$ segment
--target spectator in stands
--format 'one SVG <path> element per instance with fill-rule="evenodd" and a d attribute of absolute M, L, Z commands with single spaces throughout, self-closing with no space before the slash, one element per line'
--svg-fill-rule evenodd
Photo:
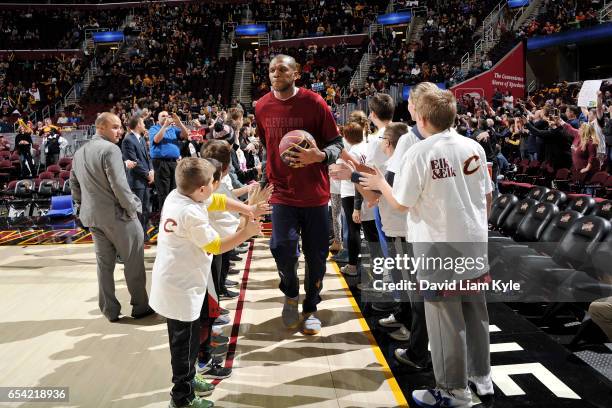
<path fill-rule="evenodd" d="M 10 143 L 4 137 L 4 135 L 0 135 L 0 151 L 6 151 L 10 150 Z"/>
<path fill-rule="evenodd" d="M 60 136 L 59 132 L 55 129 L 51 129 L 48 133 L 45 133 L 45 143 L 44 145 L 46 161 L 45 164 L 47 167 L 57 163 L 59 159 L 61 150 L 60 143 Z"/>
<path fill-rule="evenodd" d="M 0 133 L 8 133 L 12 131 L 13 131 L 13 127 L 8 123 L 8 118 L 5 116 L 3 116 L 0 120 Z"/>
<path fill-rule="evenodd" d="M 149 129 L 150 140 L 152 140 L 150 152 L 150 156 L 152 160 L 155 179 L 155 185 L 158 196 L 159 210 L 161 210 L 166 197 L 175 187 L 175 179 L 174 175 L 177 161 L 180 157 L 180 140 L 188 137 L 189 131 L 175 112 L 169 115 L 167 111 L 161 111 L 158 116 L 158 123 Z"/>
<path fill-rule="evenodd" d="M 33 145 L 32 136 L 31 138 L 32 131 L 27 131 L 23 125 L 20 125 L 18 129 L 18 133 L 15 138 L 15 150 L 19 155 L 21 167 L 21 177 L 25 178 L 29 176 L 34 177 L 36 173 L 31 152 Z"/>
<path fill-rule="evenodd" d="M 567 118 L 567 122 L 575 129 L 577 129 L 580 127 L 581 119 L 580 120 L 582 114 L 581 110 L 578 106 L 572 105 L 571 105 L 567 107 L 565 114 Z"/>
<path fill-rule="evenodd" d="M 65 112 L 61 112 L 56 122 L 59 125 L 65 125 L 69 123 L 68 117 L 66 116 Z"/>

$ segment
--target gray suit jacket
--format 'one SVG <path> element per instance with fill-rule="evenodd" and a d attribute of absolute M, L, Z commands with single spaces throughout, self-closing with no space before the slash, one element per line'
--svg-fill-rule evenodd
<path fill-rule="evenodd" d="M 137 219 L 137 213 L 142 211 L 141 203 L 137 196 L 133 194 L 127 182 L 125 166 L 121 150 L 118 146 L 96 134 L 91 141 L 82 146 L 74 155 L 70 179 L 70 185 L 73 198 L 80 207 L 79 217 L 84 226 L 91 227 L 106 225 L 110 222 L 120 220 L 127 221 Z"/>

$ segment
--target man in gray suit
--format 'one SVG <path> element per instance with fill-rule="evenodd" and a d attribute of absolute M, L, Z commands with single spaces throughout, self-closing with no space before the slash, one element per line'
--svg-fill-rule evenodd
<path fill-rule="evenodd" d="M 95 120 L 96 133 L 91 141 L 80 148 L 74 155 L 70 179 L 70 183 L 73 199 L 80 206 L 79 217 L 83 225 L 90 228 L 94 240 L 97 262 L 97 272 L 99 288 L 99 307 L 103 314 L 112 322 L 118 321 L 121 307 L 115 295 L 114 274 L 117 252 L 124 262 L 126 283 L 131 296 L 132 316 L 138 318 L 154 313 L 148 304 L 148 297 L 146 291 L 146 276 L 144 262 L 144 234 L 137 215 L 141 211 L 141 202 L 132 192 L 128 184 L 121 151 L 117 144 L 123 131 L 119 117 L 106 111 Z"/>

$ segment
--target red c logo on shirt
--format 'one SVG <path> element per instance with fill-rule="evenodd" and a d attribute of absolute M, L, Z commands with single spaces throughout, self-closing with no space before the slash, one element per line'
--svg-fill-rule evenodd
<path fill-rule="evenodd" d="M 172 227 L 177 226 L 177 222 L 174 220 L 169 218 L 169 219 L 166 220 L 163 227 L 165 232 L 171 233 L 169 232 L 174 232 L 174 229 L 169 227 Z"/>
<path fill-rule="evenodd" d="M 464 162 L 463 169 L 463 173 L 466 175 L 470 175 L 474 173 L 480 168 L 480 164 L 478 163 L 475 168 L 470 169 L 470 164 L 475 161 L 479 161 L 479 157 L 478 155 L 474 155 L 465 160 Z"/>

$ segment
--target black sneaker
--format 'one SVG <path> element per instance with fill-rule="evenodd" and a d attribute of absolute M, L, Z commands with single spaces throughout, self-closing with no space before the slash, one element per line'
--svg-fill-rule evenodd
<path fill-rule="evenodd" d="M 231 290 L 226 290 L 225 292 L 221 294 L 220 298 L 223 300 L 224 299 L 233 299 L 239 296 L 239 293 Z"/>
<path fill-rule="evenodd" d="M 240 271 L 236 269 L 232 268 L 230 268 L 228 272 L 228 275 L 236 275 L 240 273 Z"/>
<path fill-rule="evenodd" d="M 144 311 L 139 313 L 132 313 L 131 316 L 135 319 L 139 319 L 152 315 L 156 313 L 152 308 L 148 307 L 147 310 Z"/>
<path fill-rule="evenodd" d="M 201 376 L 206 379 L 222 379 L 229 378 L 232 373 L 232 369 L 230 368 L 223 367 L 219 364 L 213 361 L 207 366 L 208 370 L 205 371 Z"/>
<path fill-rule="evenodd" d="M 215 347 L 214 346 L 211 350 L 211 356 L 216 357 L 222 357 L 226 355 L 228 351 L 228 345 L 226 344 Z"/>
<path fill-rule="evenodd" d="M 234 287 L 238 286 L 238 282 L 237 281 L 229 280 L 231 279 L 226 279 L 225 282 L 225 286 L 228 287 Z"/>
<path fill-rule="evenodd" d="M 237 262 L 242 260 L 242 258 L 236 254 L 232 254 L 231 256 L 230 254 L 230 261 L 234 261 Z"/>
<path fill-rule="evenodd" d="M 221 308 L 219 309 L 220 315 L 229 315 L 230 311 L 229 310 L 224 308 Z"/>

